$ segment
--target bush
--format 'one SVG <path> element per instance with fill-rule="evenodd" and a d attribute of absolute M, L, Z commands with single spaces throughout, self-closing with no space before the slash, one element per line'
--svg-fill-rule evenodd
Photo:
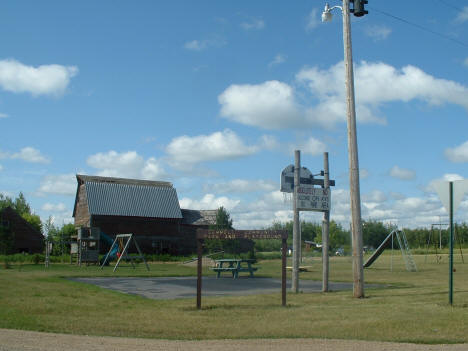
<path fill-rule="evenodd" d="M 39 263 L 44 261 L 44 257 L 42 255 L 38 254 L 34 254 L 32 258 L 32 262 L 37 265 L 38 263 L 39 265 Z"/>

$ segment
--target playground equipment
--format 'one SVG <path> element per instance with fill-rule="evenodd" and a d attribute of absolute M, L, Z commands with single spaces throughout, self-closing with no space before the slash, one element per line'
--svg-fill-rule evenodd
<path fill-rule="evenodd" d="M 370 267 L 373 263 L 383 252 L 391 243 L 392 251 L 392 258 L 393 256 L 393 248 L 394 236 L 396 236 L 402 255 L 404 259 L 407 271 L 417 271 L 417 268 L 412 256 L 406 236 L 403 230 L 395 229 L 387 236 L 369 259 L 365 263 L 363 267 L 366 268 Z"/>
<path fill-rule="evenodd" d="M 90 263 L 99 264 L 99 252 L 100 230 L 98 227 L 80 227 L 77 231 L 77 236 L 71 237 L 77 241 L 71 241 L 70 256 L 70 263 L 72 264 L 75 258 L 77 263 L 80 267 L 84 263 L 88 264 Z"/>
<path fill-rule="evenodd" d="M 101 270 L 114 254 L 118 259 L 114 267 L 113 272 L 115 272 L 121 262 L 122 258 L 131 262 L 133 268 L 135 268 L 134 260 L 138 259 L 142 259 L 145 264 L 148 271 L 150 270 L 148 265 L 133 234 L 118 234 L 114 240 L 112 244 L 101 265 Z M 133 242 L 140 256 L 129 256 L 128 251 L 131 242 Z"/>
<path fill-rule="evenodd" d="M 431 241 L 434 245 L 437 263 L 441 263 L 442 257 L 440 253 L 439 255 L 438 249 L 438 245 L 441 252 L 442 250 L 442 226 L 447 226 L 448 228 L 449 224 L 442 223 L 432 224 L 430 233 L 429 233 L 426 245 L 425 264 L 427 261 L 427 259 L 429 248 Z M 458 242 L 459 246 L 460 254 L 463 264 L 464 260 L 462 249 L 462 244 L 460 239 L 457 235 L 457 228 L 455 224 L 454 231 L 454 238 L 455 242 Z M 439 237 L 437 241 L 437 234 L 433 228 L 438 226 L 439 227 L 438 232 Z"/>

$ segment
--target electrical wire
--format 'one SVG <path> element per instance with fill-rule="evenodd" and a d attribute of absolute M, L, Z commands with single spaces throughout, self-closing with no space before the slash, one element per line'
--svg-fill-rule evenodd
<path fill-rule="evenodd" d="M 443 0 L 437 0 L 441 3 L 447 6 L 460 12 L 463 12 L 464 10 L 454 5 Z"/>
<path fill-rule="evenodd" d="M 420 25 L 409 21 L 400 17 L 396 16 L 381 10 L 379 10 L 373 7 L 369 7 L 369 9 L 404 23 L 417 28 L 421 30 L 451 41 L 460 45 L 468 48 L 468 44 L 464 42 L 449 36 Z M 441 1 L 443 0 L 438 0 Z"/>

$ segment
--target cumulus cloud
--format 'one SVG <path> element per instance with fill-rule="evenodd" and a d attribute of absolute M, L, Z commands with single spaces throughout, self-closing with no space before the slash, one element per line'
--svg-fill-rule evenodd
<path fill-rule="evenodd" d="M 362 198 L 364 202 L 382 203 L 383 202 L 387 200 L 387 197 L 384 192 L 383 192 L 379 190 L 374 190 L 369 193 L 365 194 L 364 194 Z"/>
<path fill-rule="evenodd" d="M 322 142 L 319 140 L 312 137 L 308 138 L 305 142 L 300 144 L 299 148 L 304 154 L 308 154 L 313 156 L 322 155 L 326 150 L 326 145 Z"/>
<path fill-rule="evenodd" d="M 27 66 L 22 63 L 12 59 L 7 60 L 0 60 L 0 86 L 3 90 L 15 93 L 29 93 L 34 96 L 45 95 L 59 96 L 64 94 L 70 82 L 71 78 L 75 76 L 78 72 L 77 66 L 65 66 L 54 64 L 37 66 L 39 67 Z"/>
<path fill-rule="evenodd" d="M 240 158 L 254 154 L 259 150 L 258 146 L 247 146 L 238 135 L 229 129 L 220 132 L 216 132 L 209 135 L 200 135 L 191 137 L 186 135 L 174 138 L 166 148 L 170 164 L 177 169 L 186 170 L 191 168 L 196 164 L 209 161 L 217 161 Z"/>
<path fill-rule="evenodd" d="M 396 165 L 390 169 L 389 174 L 392 177 L 397 178 L 403 180 L 410 180 L 415 178 L 415 172 L 411 170 L 402 168 Z"/>
<path fill-rule="evenodd" d="M 256 126 L 268 129 L 280 129 L 290 127 L 300 127 L 303 123 L 300 108 L 296 100 L 294 89 L 287 84 L 277 81 L 269 81 L 256 85 L 244 84 L 246 85 L 232 85 L 219 95 L 218 100 L 221 106 L 221 116 L 240 123 L 252 126 Z"/>
<path fill-rule="evenodd" d="M 141 155 L 134 151 L 131 151 L 119 153 L 113 150 L 106 153 L 99 153 L 89 156 L 87 160 L 88 165 L 98 170 L 97 175 L 104 176 L 127 178 L 158 180 L 166 176 L 166 174 L 159 161 L 152 157 L 145 160 Z"/>
<path fill-rule="evenodd" d="M 227 210 L 230 211 L 237 206 L 240 202 L 240 200 L 235 200 L 224 196 L 220 197 L 216 197 L 215 195 L 211 194 L 205 194 L 202 198 L 198 200 L 185 197 L 179 201 L 181 209 L 182 208 L 201 210 L 212 210 L 217 209 L 222 206 Z"/>
<path fill-rule="evenodd" d="M 300 128 L 318 126 L 325 128 L 333 128 L 336 124 L 346 122 L 346 115 L 344 75 L 344 66 L 341 62 L 325 70 L 315 67 L 302 69 L 296 76 L 297 87 L 278 81 L 268 81 L 258 84 L 231 85 L 218 96 L 221 116 L 230 120 L 247 125 L 268 129 Z M 384 63 L 374 63 L 362 62 L 355 66 L 356 112 L 358 122 L 386 124 L 386 118 L 380 113 L 380 107 L 390 102 L 408 102 L 414 100 L 424 101 L 430 105 L 457 104 L 468 110 L 468 88 L 456 82 L 433 77 L 415 66 L 406 66 L 399 69 Z M 307 100 L 307 105 L 299 103 Z"/>
<path fill-rule="evenodd" d="M 306 31 L 310 31 L 316 28 L 321 22 L 320 18 L 318 14 L 318 10 L 317 9 L 313 9 L 309 14 L 307 20 L 306 27 Z"/>
<path fill-rule="evenodd" d="M 20 159 L 27 162 L 36 163 L 40 163 L 45 164 L 50 163 L 49 159 L 43 155 L 42 155 L 40 151 L 32 147 L 24 147 L 26 148 L 22 148 L 19 152 L 15 153 L 13 153 L 10 157 L 13 159 Z"/>
<path fill-rule="evenodd" d="M 213 192 L 217 194 L 222 193 L 246 193 L 259 192 L 272 191 L 275 189 L 279 188 L 279 185 L 275 182 L 267 180 L 255 180 L 239 179 L 235 179 L 230 181 L 212 184 L 207 184 L 203 187 L 205 192 Z"/>
<path fill-rule="evenodd" d="M 381 25 L 375 25 L 373 26 L 369 26 L 365 32 L 365 34 L 371 38 L 375 41 L 378 41 L 386 39 L 391 33 L 392 31 L 391 29 L 385 26 Z"/>
<path fill-rule="evenodd" d="M 459 163 L 463 163 L 468 162 L 468 141 L 467 141 L 456 147 L 452 148 L 448 148 L 445 150 L 445 154 L 446 158 L 450 160 L 452 162 Z"/>
<path fill-rule="evenodd" d="M 4 119 L 10 117 L 8 115 L 4 113 L 0 113 L 0 119 Z"/>
<path fill-rule="evenodd" d="M 251 20 L 243 22 L 239 25 L 245 30 L 259 30 L 264 29 L 265 25 L 265 24 L 264 20 L 257 18 L 252 18 Z"/>
<path fill-rule="evenodd" d="M 372 63 L 362 62 L 355 67 L 356 103 L 358 121 L 369 122 L 385 123 L 385 118 L 379 116 L 379 107 L 386 103 L 397 101 L 407 102 L 413 100 L 419 100 L 424 101 L 431 105 L 441 105 L 445 103 L 457 104 L 468 110 L 468 101 L 465 97 L 468 93 L 468 88 L 456 82 L 433 77 L 414 66 L 405 66 L 401 70 L 384 63 Z M 344 67 L 342 61 L 327 70 L 321 70 L 315 67 L 301 70 L 297 75 L 298 81 L 307 85 L 314 96 L 318 98 L 319 104 L 310 110 L 311 117 L 324 126 L 329 126 L 346 120 L 344 101 Z"/>
<path fill-rule="evenodd" d="M 40 184 L 37 195 L 42 196 L 46 194 L 65 195 L 75 195 L 77 186 L 76 175 L 74 174 L 64 174 L 60 175 L 48 175 L 42 178 Z"/>

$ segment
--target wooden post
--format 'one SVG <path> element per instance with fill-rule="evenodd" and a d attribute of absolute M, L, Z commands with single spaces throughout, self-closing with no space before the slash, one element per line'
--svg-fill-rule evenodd
<path fill-rule="evenodd" d="M 286 265 L 287 245 L 287 238 L 283 238 L 282 241 L 282 306 L 286 306 Z"/>
<path fill-rule="evenodd" d="M 328 282 L 329 278 L 329 253 L 328 249 L 329 245 L 329 226 L 330 210 L 324 212 L 322 224 L 322 263 L 323 267 L 322 288 L 322 292 L 329 292 L 329 286 Z M 329 171 L 328 152 L 324 152 L 324 189 L 330 192 L 329 181 Z"/>
<path fill-rule="evenodd" d="M 357 298 L 364 298 L 364 293 L 363 249 L 363 244 L 361 220 L 361 211 L 358 155 L 356 125 L 355 105 L 354 84 L 354 78 L 352 56 L 351 35 L 349 7 L 350 0 L 343 0 L 343 34 L 345 65 L 347 116 L 348 142 L 349 173 L 350 183 L 350 199 L 352 223 L 353 269 L 353 296 Z"/>
<path fill-rule="evenodd" d="M 298 189 L 300 185 L 300 171 L 301 167 L 300 158 L 300 150 L 295 150 L 294 182 L 293 203 L 293 213 L 294 217 L 293 230 L 293 254 L 292 277 L 292 284 L 291 288 L 292 292 L 298 293 L 299 289 L 299 274 L 300 244 L 300 240 L 299 233 L 300 229 L 299 216 L 299 211 L 297 208 Z"/>
<path fill-rule="evenodd" d="M 449 304 L 453 306 L 453 240 L 454 236 L 453 227 L 453 182 L 449 182 L 449 221 L 450 225 L 449 248 Z"/>
<path fill-rule="evenodd" d="M 201 309 L 201 299 L 202 279 L 202 260 L 203 240 L 201 239 L 197 239 L 197 255 L 198 253 L 197 270 L 197 309 Z"/>

